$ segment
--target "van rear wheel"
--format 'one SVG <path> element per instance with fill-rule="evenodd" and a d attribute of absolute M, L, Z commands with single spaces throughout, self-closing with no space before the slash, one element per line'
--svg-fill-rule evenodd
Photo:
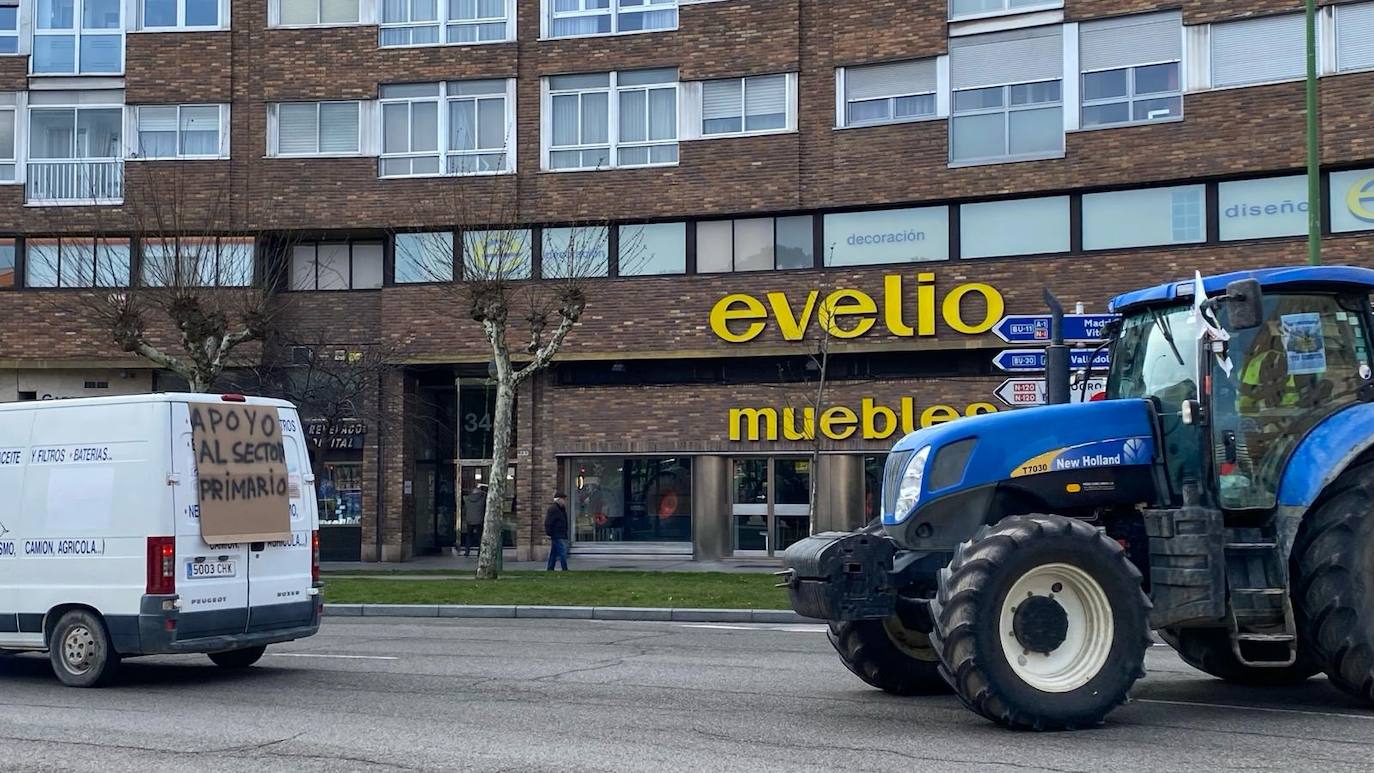
<path fill-rule="evenodd" d="M 96 614 L 85 610 L 73 610 L 64 614 L 53 627 L 49 642 L 49 655 L 55 674 L 64 685 L 75 687 L 93 687 L 105 684 L 112 678 L 119 664 L 119 656 L 113 649 L 110 638 L 103 622 Z"/>
<path fill-rule="evenodd" d="M 224 668 L 237 669 L 246 668 L 251 666 L 261 659 L 265 652 L 266 646 L 252 647 L 213 653 L 209 653 L 210 660 L 216 665 Z"/>

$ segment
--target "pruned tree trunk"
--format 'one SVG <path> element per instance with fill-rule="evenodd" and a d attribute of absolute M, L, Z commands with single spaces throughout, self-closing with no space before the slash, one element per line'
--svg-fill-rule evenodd
<path fill-rule="evenodd" d="M 499 573 L 498 557 L 503 549 L 504 507 L 509 483 L 507 474 L 515 392 L 508 355 L 504 364 L 497 360 L 498 375 L 493 420 L 493 438 L 492 463 L 485 507 L 484 524 L 476 574 L 479 579 L 495 579 Z"/>

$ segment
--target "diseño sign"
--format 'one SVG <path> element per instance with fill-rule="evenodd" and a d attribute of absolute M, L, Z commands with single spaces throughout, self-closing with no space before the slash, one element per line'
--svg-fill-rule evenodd
<path fill-rule="evenodd" d="M 197 480 L 196 492 L 202 538 L 210 545 L 241 542 L 285 541 L 291 538 L 288 470 L 280 427 L 274 408 L 241 404 L 193 403 L 189 407 Z"/>
<path fill-rule="evenodd" d="M 1045 370 L 1046 353 L 1044 349 L 1011 349 L 999 352 L 994 358 L 993 363 L 998 369 L 1008 372 L 1039 372 Z M 1074 349 L 1069 352 L 1070 368 L 1075 369 L 1088 368 L 1090 363 L 1093 370 L 1105 371 L 1110 364 L 1110 354 L 1105 348 L 1099 351 L 1092 349 Z"/>
<path fill-rule="evenodd" d="M 997 322 L 991 331 L 1007 343 L 1024 343 L 1047 344 L 1051 342 L 1051 317 L 1047 315 L 1008 315 Z M 1066 314 L 1063 318 L 1063 338 L 1066 343 L 1096 343 L 1104 339 L 1104 327 L 1120 317 L 1114 314 Z"/>
<path fill-rule="evenodd" d="M 1045 378 L 1011 378 L 1003 382 L 994 393 L 1000 401 L 1011 407 L 1028 407 L 1048 404 Z M 1070 403 L 1076 403 L 1105 399 L 1107 378 L 1103 377 L 1096 377 L 1088 380 L 1086 391 L 1081 385 L 1070 385 Z"/>

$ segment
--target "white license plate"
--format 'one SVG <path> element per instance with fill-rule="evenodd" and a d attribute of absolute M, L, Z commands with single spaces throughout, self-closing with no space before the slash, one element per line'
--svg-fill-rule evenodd
<path fill-rule="evenodd" d="M 187 579 L 226 578 L 234 578 L 237 573 L 237 561 L 231 560 L 221 560 L 217 561 L 210 561 L 192 562 L 187 564 Z"/>

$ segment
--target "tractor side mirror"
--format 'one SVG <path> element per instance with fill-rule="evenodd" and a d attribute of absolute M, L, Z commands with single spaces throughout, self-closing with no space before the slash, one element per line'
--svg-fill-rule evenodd
<path fill-rule="evenodd" d="M 1225 298 L 1228 314 L 1228 327 L 1236 331 L 1253 329 L 1259 327 L 1263 319 L 1263 294 L 1258 280 L 1254 279 L 1235 280 L 1227 285 Z"/>

